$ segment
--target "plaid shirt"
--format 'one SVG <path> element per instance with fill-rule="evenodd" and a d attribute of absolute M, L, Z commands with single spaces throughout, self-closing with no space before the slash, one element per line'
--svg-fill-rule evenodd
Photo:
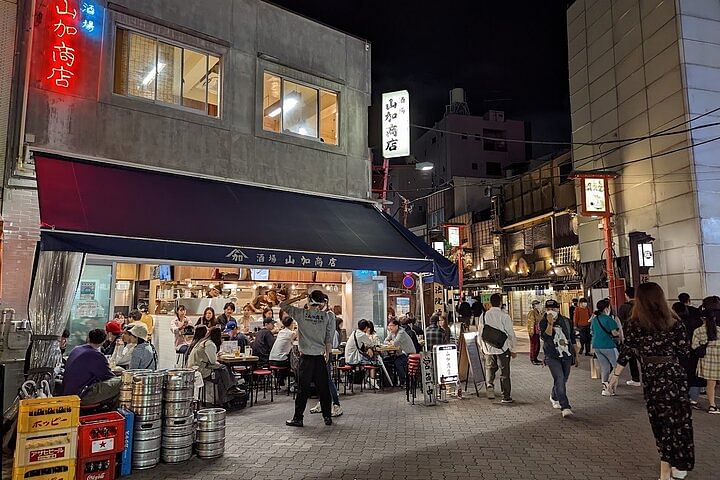
<path fill-rule="evenodd" d="M 431 324 L 426 328 L 425 335 L 425 341 L 426 347 L 428 351 L 432 351 L 433 345 L 440 345 L 447 344 L 449 340 L 447 337 L 446 332 L 437 325 L 435 324 Z"/>

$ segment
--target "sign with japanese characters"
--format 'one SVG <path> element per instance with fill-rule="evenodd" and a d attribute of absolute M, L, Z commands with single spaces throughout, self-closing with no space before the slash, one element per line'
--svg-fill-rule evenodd
<path fill-rule="evenodd" d="M 410 113 L 409 94 L 407 90 L 391 92 L 382 94 L 382 133 L 383 157 L 388 158 L 401 157 L 410 155 Z"/>
<path fill-rule="evenodd" d="M 458 365 L 457 346 L 453 344 L 448 345 L 437 345 L 433 347 L 435 357 L 436 377 L 440 385 L 457 383 L 458 379 Z"/>
<path fill-rule="evenodd" d="M 448 241 L 449 243 L 452 247 L 456 247 L 460 246 L 460 228 L 458 227 L 448 227 Z"/>
<path fill-rule="evenodd" d="M 435 386 L 435 379 L 434 377 L 432 352 L 421 352 L 421 387 L 424 399 L 425 406 L 436 405 L 437 401 Z"/>
<path fill-rule="evenodd" d="M 104 18 L 104 8 L 92 0 L 49 0 L 40 7 L 36 18 L 35 41 L 33 56 L 33 77 L 40 87 L 53 91 L 74 94 L 96 92 L 96 85 Z"/>
<path fill-rule="evenodd" d="M 585 216 L 607 216 L 611 214 L 609 207 L 608 179 L 605 177 L 583 176 L 581 180 L 582 208 L 582 214 Z"/>

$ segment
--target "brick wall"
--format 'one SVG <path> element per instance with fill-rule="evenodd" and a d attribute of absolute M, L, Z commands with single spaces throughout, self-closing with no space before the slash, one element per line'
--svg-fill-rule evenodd
<path fill-rule="evenodd" d="M 29 289 L 36 246 L 39 239 L 39 223 L 40 225 L 37 191 L 32 189 L 26 189 L 6 188 L 3 204 L 4 236 L 2 259 L 2 290 L 0 294 L 0 301 L 4 309 L 8 307 L 16 309 L 17 318 L 27 318 L 27 306 L 29 298 Z"/>

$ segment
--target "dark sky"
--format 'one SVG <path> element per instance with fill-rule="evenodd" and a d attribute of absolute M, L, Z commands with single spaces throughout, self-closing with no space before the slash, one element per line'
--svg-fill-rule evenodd
<path fill-rule="evenodd" d="M 410 90 L 413 124 L 431 126 L 441 118 L 449 101 L 449 90 L 455 87 L 464 87 L 471 113 L 480 115 L 489 109 L 505 110 L 507 118 L 530 121 L 534 140 L 570 140 L 570 128 L 567 67 L 566 13 L 567 0 L 465 0 L 461 1 L 355 0 L 334 1 L 326 0 L 273 0 L 276 4 L 370 41 L 372 45 L 372 100 L 374 106 L 379 104 L 381 92 L 403 89 Z M 380 115 L 371 107 L 370 114 L 371 147 L 375 145 Z M 413 136 L 419 136 L 423 131 L 413 128 Z M 536 149 L 535 156 L 548 150 Z"/>

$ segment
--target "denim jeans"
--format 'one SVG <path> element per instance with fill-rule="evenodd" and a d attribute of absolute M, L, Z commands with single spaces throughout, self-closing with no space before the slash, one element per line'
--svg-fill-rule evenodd
<path fill-rule="evenodd" d="M 545 362 L 549 368 L 554 380 L 551 397 L 555 401 L 560 402 L 561 408 L 564 409 L 569 409 L 571 408 L 566 391 L 566 384 L 569 377 L 573 362 L 572 357 L 564 356 L 561 359 L 546 357 Z"/>
<path fill-rule="evenodd" d="M 702 387 L 696 386 L 690 386 L 689 389 L 689 396 L 692 401 L 697 402 L 699 398 L 700 392 Z"/>
<path fill-rule="evenodd" d="M 615 366 L 617 362 L 618 354 L 617 349 L 614 348 L 610 349 L 603 349 L 595 348 L 595 352 L 598 361 L 600 365 L 602 382 L 608 382 L 610 374 L 612 370 Z"/>
<path fill-rule="evenodd" d="M 334 382 L 330 363 L 328 363 L 328 367 L 329 387 L 333 406 L 334 405 L 340 406 L 339 398 L 336 386 Z"/>
<path fill-rule="evenodd" d="M 497 371 L 500 370 L 500 381 L 503 399 L 511 399 L 511 391 L 510 368 L 511 354 L 509 349 L 502 354 L 498 355 L 485 355 L 486 382 L 488 387 L 494 387 L 494 383 Z"/>

